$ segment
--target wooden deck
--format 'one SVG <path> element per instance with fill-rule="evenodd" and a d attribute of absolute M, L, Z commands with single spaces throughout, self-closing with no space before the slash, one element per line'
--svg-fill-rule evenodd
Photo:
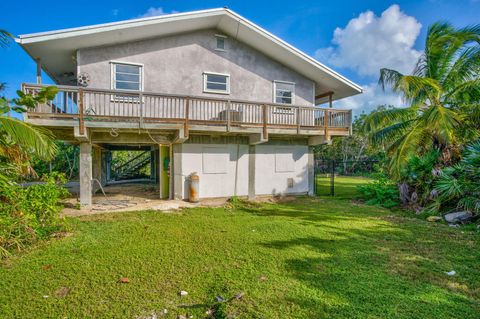
<path fill-rule="evenodd" d="M 80 135 L 85 132 L 86 122 L 97 122 L 112 123 L 125 122 L 133 122 L 141 124 L 156 123 L 182 124 L 187 135 L 191 125 L 201 125 L 214 127 L 223 126 L 228 132 L 232 127 L 261 128 L 265 136 L 270 129 L 279 129 L 286 128 L 298 133 L 303 130 L 318 131 L 318 135 L 336 135 L 335 131 L 347 136 L 351 129 L 352 111 L 329 108 L 324 108 L 244 101 L 194 96 L 173 95 L 149 92 L 138 92 L 87 88 L 72 86 L 58 86 L 58 92 L 55 98 L 49 102 L 38 106 L 27 113 L 27 119 L 71 120 L 72 124 L 79 125 Z M 27 84 L 22 84 L 22 92 L 34 94 L 47 85 Z"/>

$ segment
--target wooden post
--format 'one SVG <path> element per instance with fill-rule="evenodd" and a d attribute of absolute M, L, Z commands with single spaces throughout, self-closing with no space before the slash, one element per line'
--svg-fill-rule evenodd
<path fill-rule="evenodd" d="M 188 98 L 186 99 L 185 114 L 184 132 L 185 139 L 189 137 L 189 117 L 190 99 Z"/>
<path fill-rule="evenodd" d="M 349 130 L 349 135 L 352 135 L 353 134 L 352 121 L 352 110 L 350 110 L 348 114 L 348 118 Z"/>
<path fill-rule="evenodd" d="M 227 112 L 226 116 L 227 124 L 227 132 L 231 131 L 230 130 L 231 121 L 230 112 L 230 101 L 231 100 L 227 101 Z"/>
<path fill-rule="evenodd" d="M 143 117 L 144 117 L 143 98 L 143 92 L 141 92 L 139 93 L 139 97 L 140 111 L 139 109 L 140 115 L 140 128 L 143 128 L 144 121 Z"/>
<path fill-rule="evenodd" d="M 324 125 L 325 129 L 325 139 L 328 141 L 330 139 L 329 132 L 329 127 L 330 111 L 327 109 L 325 109 L 325 121 Z"/>
<path fill-rule="evenodd" d="M 299 134 L 300 133 L 301 121 L 300 122 L 301 108 L 299 107 L 297 107 L 297 134 Z"/>
<path fill-rule="evenodd" d="M 36 72 L 36 78 L 37 84 L 42 84 L 41 66 L 41 60 L 42 59 L 38 58 L 36 60 L 37 67 Z"/>
<path fill-rule="evenodd" d="M 84 97 L 83 90 L 84 89 L 80 88 L 78 90 L 78 102 L 79 122 L 79 131 L 80 135 L 84 135 L 85 134 L 84 115 Z"/>
<path fill-rule="evenodd" d="M 266 139 L 268 138 L 267 121 L 268 116 L 267 115 L 267 105 L 265 104 L 263 104 L 263 138 Z"/>
<path fill-rule="evenodd" d="M 332 108 L 332 102 L 333 92 L 328 96 L 329 98 L 329 108 Z"/>

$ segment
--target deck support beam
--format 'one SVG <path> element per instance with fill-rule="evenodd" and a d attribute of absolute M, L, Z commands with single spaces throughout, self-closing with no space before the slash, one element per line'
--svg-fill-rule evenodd
<path fill-rule="evenodd" d="M 103 182 L 105 174 L 102 171 L 104 168 L 102 164 L 102 153 L 103 153 L 101 148 L 96 146 L 93 146 L 92 163 L 92 189 L 93 193 L 95 193 L 100 189 L 100 185 L 103 186 L 106 184 Z"/>
<path fill-rule="evenodd" d="M 86 129 L 84 129 L 83 134 L 81 131 L 79 126 L 75 126 L 73 127 L 74 131 L 74 135 L 75 139 L 81 142 L 89 142 L 90 138 L 89 135 L 89 131 Z"/>
<path fill-rule="evenodd" d="M 326 144 L 330 145 L 332 141 L 329 136 L 321 135 L 323 136 L 313 136 L 309 137 L 308 141 L 308 145 L 311 146 Z"/>
<path fill-rule="evenodd" d="M 183 173 L 182 162 L 182 144 L 173 144 L 171 147 L 172 151 L 170 153 L 170 164 L 173 169 L 173 173 L 171 169 L 170 177 L 171 181 L 170 186 L 171 184 L 170 191 L 170 199 L 174 199 L 181 200 L 183 199 L 183 192 L 185 186 Z M 173 187 L 173 193 L 172 190 L 172 185 Z"/>
<path fill-rule="evenodd" d="M 256 162 L 256 146 L 254 145 L 250 145 L 249 147 L 248 162 L 248 199 L 250 200 L 254 200 L 256 196 L 255 182 Z"/>
<path fill-rule="evenodd" d="M 80 182 L 80 204 L 82 208 L 90 208 L 92 204 L 92 145 L 86 142 L 82 142 L 80 145 L 79 173 Z"/>
<path fill-rule="evenodd" d="M 308 176 L 308 196 L 312 196 L 316 195 L 314 194 L 315 184 L 314 186 L 315 181 L 314 166 L 315 166 L 314 159 L 314 147 L 312 146 L 308 146 L 308 160 L 307 164 Z"/>
<path fill-rule="evenodd" d="M 188 131 L 187 134 L 184 128 L 181 128 L 177 130 L 176 134 L 173 138 L 173 140 L 172 142 L 176 144 L 178 143 L 179 144 L 184 143 L 188 138 Z"/>
<path fill-rule="evenodd" d="M 249 144 L 251 145 L 255 145 L 267 142 L 268 140 L 268 138 L 265 138 L 263 132 L 262 133 L 258 133 L 249 135 Z"/>

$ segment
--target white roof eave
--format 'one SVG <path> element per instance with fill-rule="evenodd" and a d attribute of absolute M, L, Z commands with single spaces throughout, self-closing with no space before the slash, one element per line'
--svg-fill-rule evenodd
<path fill-rule="evenodd" d="M 221 8 L 136 19 L 90 26 L 30 34 L 20 35 L 16 40 L 32 58 L 40 57 L 45 71 L 57 82 L 59 82 L 52 69 L 71 68 L 75 65 L 68 60 L 79 49 L 87 47 L 139 40 L 156 36 L 163 36 L 203 28 L 216 28 L 258 50 L 312 80 L 317 84 L 317 91 L 321 85 L 336 92 L 332 99 L 339 99 L 361 93 L 363 88 L 267 31 L 229 9 Z M 161 29 L 156 27 L 159 23 L 163 26 Z"/>

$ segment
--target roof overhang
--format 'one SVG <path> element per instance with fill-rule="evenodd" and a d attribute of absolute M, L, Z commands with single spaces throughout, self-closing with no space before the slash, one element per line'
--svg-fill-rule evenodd
<path fill-rule="evenodd" d="M 69 75 L 76 74 L 76 53 L 79 49 L 123 43 L 205 29 L 217 29 L 229 36 L 242 42 L 261 52 L 282 64 L 294 70 L 315 82 L 317 95 L 327 92 L 334 91 L 333 100 L 336 100 L 361 93 L 361 87 L 304 53 L 260 27 L 227 8 L 214 9 L 136 19 L 104 24 L 39 33 L 20 35 L 16 40 L 33 59 L 40 59 L 44 70 L 57 84 L 66 84 Z M 317 104 L 328 101 L 328 95 L 316 100 Z"/>

